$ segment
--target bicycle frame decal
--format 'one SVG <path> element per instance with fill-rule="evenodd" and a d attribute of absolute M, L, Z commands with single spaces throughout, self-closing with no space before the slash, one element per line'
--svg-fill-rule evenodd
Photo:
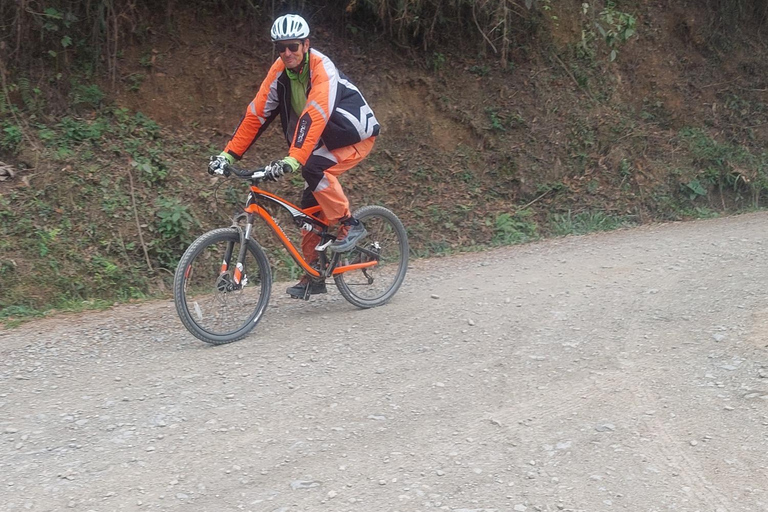
<path fill-rule="evenodd" d="M 246 205 L 245 211 L 251 213 L 256 213 L 248 211 L 251 206 L 256 204 L 256 197 L 261 197 L 269 200 L 289 212 L 289 213 L 295 221 L 300 219 L 305 222 L 322 226 L 328 228 L 328 223 L 310 214 L 320 211 L 320 206 L 313 206 L 305 211 L 286 201 L 281 198 L 270 193 L 255 186 L 252 186 Z"/>

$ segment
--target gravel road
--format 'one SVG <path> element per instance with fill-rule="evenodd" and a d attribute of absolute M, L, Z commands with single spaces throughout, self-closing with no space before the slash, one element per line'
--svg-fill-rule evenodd
<path fill-rule="evenodd" d="M 361 311 L 346 303 L 335 288 L 307 303 L 282 297 L 286 283 L 276 283 L 270 308 L 259 327 L 245 340 L 214 348 L 185 332 L 170 301 L 116 307 L 110 311 L 54 317 L 0 332 L 0 508 L 4 511 L 383 511 L 526 512 L 541 511 L 653 511 L 751 512 L 768 510 L 768 213 L 756 213 L 729 218 L 662 225 L 543 242 L 453 257 L 413 261 L 401 291 L 388 306 Z"/>

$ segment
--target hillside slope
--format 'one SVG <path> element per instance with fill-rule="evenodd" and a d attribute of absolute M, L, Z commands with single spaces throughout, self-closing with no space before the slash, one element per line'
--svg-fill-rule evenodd
<path fill-rule="evenodd" d="M 373 154 L 357 169 L 344 175 L 343 183 L 354 204 L 382 203 L 396 211 L 408 228 L 415 255 L 436 254 L 653 221 L 707 216 L 763 206 L 768 182 L 768 61 L 764 42 L 748 29 L 727 39 L 703 9 L 683 3 L 636 2 L 624 12 L 609 3 L 600 13 L 559 6 L 540 19 L 541 29 L 512 49 L 506 67 L 492 50 L 478 56 L 457 45 L 423 52 L 387 44 L 383 38 L 342 37 L 337 31 L 317 26 L 313 43 L 332 58 L 363 91 L 384 127 Z M 0 183 L 0 201 L 3 241 L 0 245 L 0 305 L 7 313 L 93 299 L 124 300 L 166 290 L 175 262 L 191 239 L 208 228 L 225 224 L 244 196 L 238 184 L 209 179 L 204 169 L 208 155 L 221 150 L 274 57 L 265 35 L 220 38 L 220 20 L 189 15 L 180 15 L 175 32 L 153 31 L 122 55 L 119 81 L 98 84 L 109 95 L 39 128 L 33 120 L 18 154 L 3 158 L 14 168 L 14 178 Z M 255 166 L 284 155 L 285 146 L 274 128 L 249 151 L 244 163 Z M 602 35 L 598 27 L 627 28 L 618 14 L 632 14 L 635 30 L 621 44 Z M 295 178 L 274 187 L 289 198 L 298 198 L 301 183 Z M 272 262 L 286 275 L 297 271 L 276 252 Z"/>

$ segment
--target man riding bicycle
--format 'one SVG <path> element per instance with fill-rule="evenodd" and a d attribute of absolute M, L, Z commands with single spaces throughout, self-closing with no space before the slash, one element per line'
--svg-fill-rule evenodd
<path fill-rule="evenodd" d="M 380 127 L 371 109 L 359 90 L 326 56 L 310 46 L 308 24 L 300 15 L 288 14 L 275 19 L 271 29 L 271 37 L 279 56 L 272 66 L 232 137 L 220 154 L 211 158 L 208 171 L 213 174 L 240 159 L 276 116 L 280 115 L 282 128 L 289 146 L 288 156 L 269 164 L 266 169 L 270 179 L 276 180 L 288 172 L 295 172 L 301 166 L 305 184 L 300 203 L 302 209 L 318 205 L 331 226 L 339 224 L 338 237 L 328 250 L 342 252 L 352 249 L 358 240 L 367 234 L 364 226 L 351 215 L 348 200 L 338 180 L 338 176 L 364 159 L 371 150 Z M 325 282 L 312 282 L 306 274 L 299 282 L 285 291 L 293 297 L 303 298 L 308 290 L 310 294 L 326 293 Z M 307 262 L 314 265 L 318 259 L 316 248 L 321 238 L 305 230 L 302 235 L 302 253 Z"/>

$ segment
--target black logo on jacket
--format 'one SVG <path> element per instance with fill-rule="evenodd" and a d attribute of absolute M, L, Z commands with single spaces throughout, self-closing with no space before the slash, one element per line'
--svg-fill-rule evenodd
<path fill-rule="evenodd" d="M 301 148 L 303 144 L 311 126 L 312 122 L 311 118 L 308 113 L 305 113 L 299 120 L 297 128 L 294 146 L 296 148 Z"/>

